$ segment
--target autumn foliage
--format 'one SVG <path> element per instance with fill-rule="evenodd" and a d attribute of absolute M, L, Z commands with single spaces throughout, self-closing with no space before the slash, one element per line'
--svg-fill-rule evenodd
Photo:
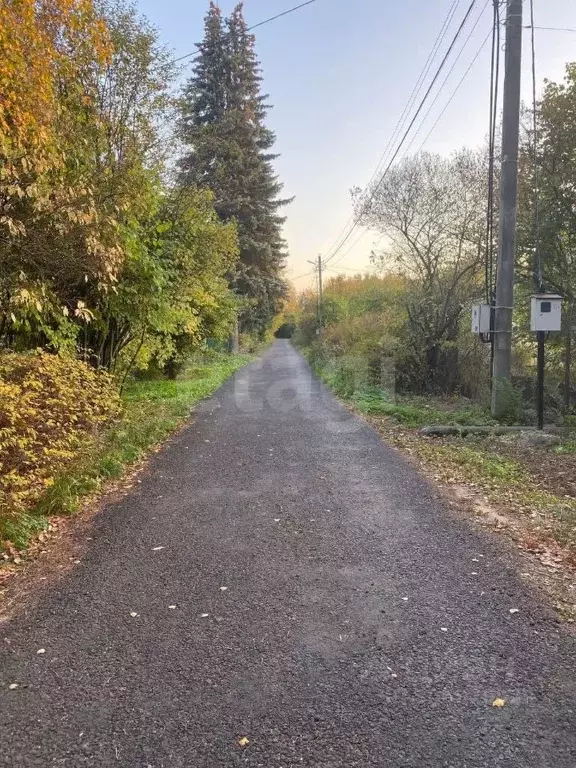
<path fill-rule="evenodd" d="M 26 202 L 38 211 L 49 209 L 56 198 L 72 198 L 71 189 L 56 189 L 66 162 L 65 143 L 61 141 L 63 123 L 67 123 L 66 112 L 79 106 L 88 107 L 89 95 L 82 82 L 87 63 L 102 65 L 111 51 L 104 23 L 96 16 L 91 0 L 3 0 L 0 9 L 0 157 L 2 169 L 0 177 L 0 225 L 11 234 L 25 235 L 26 229 L 23 213 L 27 210 Z"/>
<path fill-rule="evenodd" d="M 74 464 L 83 448 L 88 446 L 101 429 L 119 414 L 119 398 L 112 380 L 108 374 L 95 371 L 81 361 L 40 352 L 25 354 L 7 353 L 0 356 L 0 518 L 13 517 L 31 507 L 54 481 L 55 477 Z"/>

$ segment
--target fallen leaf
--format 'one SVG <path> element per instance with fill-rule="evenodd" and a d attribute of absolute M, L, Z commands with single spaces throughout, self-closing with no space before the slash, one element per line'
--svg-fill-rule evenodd
<path fill-rule="evenodd" d="M 220 589 L 220 591 L 227 591 L 228 589 L 228 587 L 226 586 L 221 586 Z"/>
<path fill-rule="evenodd" d="M 164 549 L 166 547 L 162 546 L 156 546 L 158 547 L 154 547 L 152 551 L 159 551 Z"/>
<path fill-rule="evenodd" d="M 510 614 L 514 614 L 519 613 L 519 609 L 515 608 L 513 608 L 509 610 Z"/>
<path fill-rule="evenodd" d="M 505 706 L 505 700 L 501 698 L 497 698 L 493 701 L 492 706 L 496 708 L 501 708 Z"/>
<path fill-rule="evenodd" d="M 45 650 L 44 648 L 40 648 L 37 652 L 37 655 L 40 655 L 45 654 Z"/>
<path fill-rule="evenodd" d="M 132 611 L 131 613 L 130 611 L 130 616 L 133 617 L 133 618 L 138 616 L 138 613 L 134 611 Z"/>
<path fill-rule="evenodd" d="M 281 519 L 280 518 L 276 518 L 275 520 L 274 518 L 274 522 L 280 522 Z"/>
<path fill-rule="evenodd" d="M 244 747 L 248 746 L 249 744 L 249 740 L 247 737 L 243 737 L 238 740 L 238 742 L 239 746 Z"/>
<path fill-rule="evenodd" d="M 205 618 L 209 617 L 209 614 L 207 613 L 203 613 L 202 615 L 201 613 L 201 618 Z"/>
<path fill-rule="evenodd" d="M 20 686 L 16 683 L 13 683 L 8 686 L 10 690 L 14 690 L 18 688 Z"/>
<path fill-rule="evenodd" d="M 442 632 L 446 633 L 448 632 L 448 628 L 442 627 L 440 629 Z"/>
<path fill-rule="evenodd" d="M 171 609 L 176 609 L 177 606 L 175 605 L 169 605 L 168 608 Z"/>

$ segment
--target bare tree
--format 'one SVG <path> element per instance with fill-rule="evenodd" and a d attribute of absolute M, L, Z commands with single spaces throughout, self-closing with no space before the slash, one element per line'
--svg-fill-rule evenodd
<path fill-rule="evenodd" d="M 483 153 L 464 150 L 447 158 L 424 153 L 403 160 L 382 179 L 363 192 L 355 191 L 356 211 L 363 224 L 384 236 L 386 244 L 382 252 L 373 254 L 373 261 L 385 271 L 394 266 L 408 278 L 410 287 L 407 298 L 408 324 L 404 363 L 411 386 L 419 389 L 434 388 L 451 391 L 458 385 L 458 352 L 457 341 L 464 307 L 475 297 L 481 294 L 481 271 L 484 249 L 486 178 L 485 162 Z"/>

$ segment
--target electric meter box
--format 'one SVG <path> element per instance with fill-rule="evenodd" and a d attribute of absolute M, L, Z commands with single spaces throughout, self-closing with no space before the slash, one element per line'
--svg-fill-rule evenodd
<path fill-rule="evenodd" d="M 539 294 L 531 297 L 531 330 L 535 332 L 544 331 L 542 332 L 561 331 L 561 317 L 562 297 L 554 294 Z"/>
<path fill-rule="evenodd" d="M 474 305 L 472 309 L 472 332 L 477 335 L 490 333 L 491 329 L 491 306 L 487 304 Z"/>

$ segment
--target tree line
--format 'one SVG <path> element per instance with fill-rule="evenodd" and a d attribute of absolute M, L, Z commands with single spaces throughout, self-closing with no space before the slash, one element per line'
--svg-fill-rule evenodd
<path fill-rule="evenodd" d="M 281 188 L 272 168 L 274 136 L 265 124 L 268 106 L 262 93 L 259 65 L 240 3 L 226 20 L 211 2 L 191 75 L 184 89 L 179 88 L 180 66 L 160 40 L 158 31 L 126 0 L 6 0 L 0 14 L 0 350 L 24 351 L 38 348 L 79 357 L 95 367 L 103 367 L 122 378 L 137 367 L 174 371 L 187 354 L 211 339 L 224 342 L 239 316 L 243 332 L 264 335 L 286 291 L 282 273 L 286 249 L 282 239 Z"/>
<path fill-rule="evenodd" d="M 325 287 L 325 355 L 330 357 L 363 356 L 377 381 L 383 356 L 394 362 L 397 387 L 409 393 L 459 393 L 480 398 L 489 390 L 490 350 L 470 334 L 470 306 L 492 298 L 496 244 L 488 234 L 487 186 L 489 155 L 487 146 L 475 150 L 463 149 L 447 157 L 423 152 L 403 159 L 384 177 L 365 189 L 352 192 L 357 219 L 380 237 L 382 245 L 372 253 L 372 263 L 378 272 L 376 277 L 333 278 Z M 531 396 L 535 348 L 533 335 L 529 331 L 529 296 L 542 288 L 563 295 L 563 332 L 549 340 L 549 397 L 551 404 L 569 410 L 573 391 L 572 379 L 576 272 L 576 207 L 573 200 L 576 181 L 576 132 L 573 119 L 576 109 L 576 64 L 568 64 L 563 82 L 546 82 L 536 109 L 536 131 L 533 124 L 531 110 L 525 109 L 522 132 L 519 173 L 519 202 L 515 286 L 514 379 L 519 395 Z M 316 337 L 315 297 L 305 293 L 300 300 L 300 338 L 303 343 L 314 346 Z M 494 230 L 498 232 L 499 178 L 496 172 L 493 216 Z"/>

